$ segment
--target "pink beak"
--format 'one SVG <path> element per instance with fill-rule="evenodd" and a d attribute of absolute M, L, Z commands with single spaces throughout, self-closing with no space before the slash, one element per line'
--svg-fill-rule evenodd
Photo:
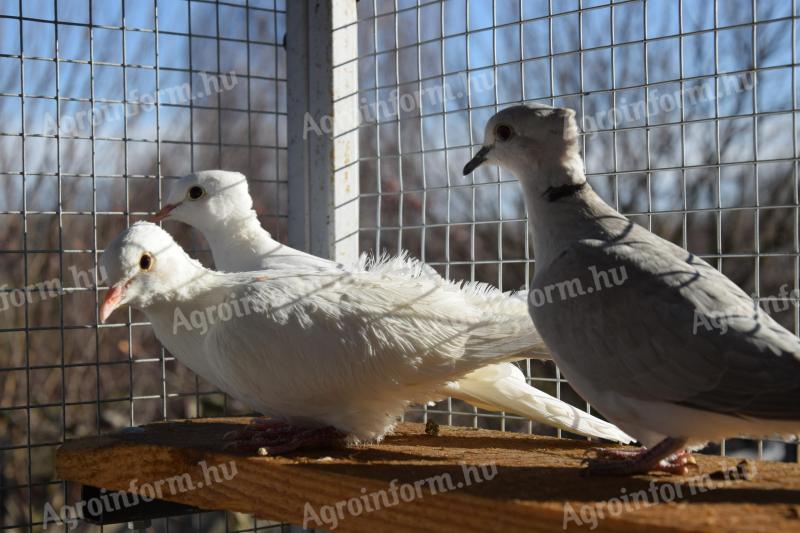
<path fill-rule="evenodd" d="M 112 312 L 121 305 L 121 302 L 125 294 L 127 283 L 119 283 L 111 287 L 108 291 L 100 307 L 99 314 L 100 323 L 104 323 Z"/>
<path fill-rule="evenodd" d="M 179 204 L 166 204 L 154 215 L 147 220 L 154 223 L 162 220 L 168 218 L 171 211 L 178 207 Z"/>

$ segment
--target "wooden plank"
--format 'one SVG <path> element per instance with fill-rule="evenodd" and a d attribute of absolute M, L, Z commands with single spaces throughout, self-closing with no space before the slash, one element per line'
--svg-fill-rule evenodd
<path fill-rule="evenodd" d="M 582 478 L 580 462 L 590 444 L 578 441 L 443 426 L 439 436 L 427 436 L 421 424 L 402 424 L 384 443 L 333 450 L 297 453 L 288 457 L 253 457 L 223 452 L 223 434 L 249 420 L 240 418 L 168 422 L 144 426 L 143 430 L 69 441 L 57 453 L 57 472 L 62 479 L 112 490 L 128 490 L 206 509 L 226 509 L 282 521 L 324 529 L 353 532 L 396 531 L 561 531 L 568 516 L 567 526 L 576 526 L 576 516 L 588 529 L 596 519 L 600 531 L 768 530 L 773 531 L 799 531 L 800 517 L 800 464 L 750 462 L 754 479 L 723 480 L 721 472 L 736 466 L 736 459 L 713 456 L 698 456 L 699 472 L 705 474 L 705 490 L 692 492 L 688 479 L 670 476 L 638 476 L 631 478 Z M 629 495 L 628 506 L 617 509 L 611 499 Z M 176 475 L 193 480 L 180 487 Z M 576 512 L 565 516 L 565 508 Z"/>

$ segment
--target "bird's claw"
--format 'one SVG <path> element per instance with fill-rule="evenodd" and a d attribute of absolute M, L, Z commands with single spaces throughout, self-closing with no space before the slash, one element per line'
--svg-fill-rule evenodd
<path fill-rule="evenodd" d="M 584 458 L 580 464 L 586 468 L 580 473 L 584 476 L 605 475 L 627 475 L 646 474 L 652 472 L 662 472 L 674 475 L 686 475 L 691 471 L 699 471 L 699 467 L 694 457 L 688 452 L 681 452 L 669 458 L 661 460 L 654 464 L 646 460 L 643 452 L 635 453 L 631 450 L 616 450 L 612 449 L 605 451 L 615 452 L 630 452 L 618 454 L 608 454 L 604 457 Z"/>
<path fill-rule="evenodd" d="M 687 475 L 690 471 L 699 472 L 699 466 L 696 460 L 692 454 L 688 452 L 681 452 L 670 458 L 661 461 L 661 471 L 676 473 L 679 475 Z"/>

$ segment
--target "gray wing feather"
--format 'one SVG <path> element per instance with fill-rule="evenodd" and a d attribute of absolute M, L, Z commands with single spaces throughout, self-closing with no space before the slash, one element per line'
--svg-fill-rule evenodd
<path fill-rule="evenodd" d="M 716 412 L 767 419 L 800 419 L 800 341 L 760 309 L 745 292 L 708 264 L 690 253 L 636 226 L 622 241 L 610 242 L 597 240 L 580 242 L 570 247 L 552 266 L 553 270 L 581 275 L 574 265 L 595 265 L 599 268 L 624 267 L 627 278 L 621 285 L 575 298 L 565 299 L 555 305 L 563 306 L 558 315 L 584 317 L 584 324 L 563 334 L 576 336 L 575 345 L 592 346 L 593 354 L 582 357 L 579 364 L 603 386 L 629 396 L 645 400 L 664 401 Z M 535 318 L 548 316 L 546 309 Z"/>

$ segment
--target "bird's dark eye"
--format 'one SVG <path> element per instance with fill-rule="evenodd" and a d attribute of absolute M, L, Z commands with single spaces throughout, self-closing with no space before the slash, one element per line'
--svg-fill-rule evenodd
<path fill-rule="evenodd" d="M 139 264 L 141 271 L 149 271 L 152 267 L 154 263 L 154 257 L 149 253 L 144 253 L 140 258 Z"/>
<path fill-rule="evenodd" d="M 513 131 L 511 127 L 505 124 L 501 124 L 496 127 L 495 131 L 495 135 L 496 139 L 502 142 L 507 141 L 513 137 Z"/>
<path fill-rule="evenodd" d="M 193 200 L 197 200 L 205 195 L 205 192 L 203 188 L 199 186 L 192 186 L 188 191 L 188 197 Z"/>

